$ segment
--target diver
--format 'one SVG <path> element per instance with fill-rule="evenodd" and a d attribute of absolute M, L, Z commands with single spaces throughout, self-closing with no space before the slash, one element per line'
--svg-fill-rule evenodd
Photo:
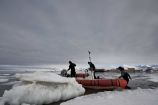
<path fill-rule="evenodd" d="M 117 69 L 121 71 L 121 76 L 118 77 L 120 78 L 124 78 L 122 79 L 126 80 L 126 81 L 128 85 L 129 79 L 131 79 L 131 75 L 130 77 L 129 73 L 125 72 L 124 68 L 122 67 L 118 67 Z M 124 88 L 128 89 L 132 89 L 130 87 L 126 85 L 127 86 Z"/>
<path fill-rule="evenodd" d="M 71 74 L 70 75 L 71 77 L 75 77 L 76 75 L 75 66 L 77 65 L 74 63 L 71 62 L 73 61 L 69 61 L 69 67 L 67 71 L 69 71 L 71 68 Z"/>

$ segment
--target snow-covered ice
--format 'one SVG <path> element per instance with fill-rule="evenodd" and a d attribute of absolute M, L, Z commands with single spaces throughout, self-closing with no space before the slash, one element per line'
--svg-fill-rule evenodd
<path fill-rule="evenodd" d="M 80 95 L 84 94 L 85 90 L 80 84 L 78 84 L 74 78 L 68 78 L 62 77 L 58 75 L 51 72 L 35 72 L 35 73 L 17 74 L 16 76 L 21 82 L 17 84 L 15 84 L 13 88 L 11 90 L 5 91 L 1 101 L 1 103 L 8 103 L 12 105 L 28 104 L 35 104 L 37 105 L 46 104 L 59 101 L 60 100 L 64 100 L 76 97 Z"/>
<path fill-rule="evenodd" d="M 85 96 L 78 97 L 72 100 L 70 100 L 66 102 L 61 103 L 60 105 L 157 105 L 158 103 L 157 96 L 158 98 L 158 89 L 139 89 L 141 88 L 134 90 L 115 91 L 108 91 L 102 92 L 95 94 L 93 94 Z"/>

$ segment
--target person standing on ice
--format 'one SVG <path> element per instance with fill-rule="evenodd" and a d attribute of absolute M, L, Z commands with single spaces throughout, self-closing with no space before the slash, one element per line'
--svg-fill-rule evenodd
<path fill-rule="evenodd" d="M 118 77 L 120 78 L 124 78 L 122 79 L 126 80 L 126 81 L 128 85 L 129 79 L 131 79 L 131 75 L 130 77 L 129 73 L 125 72 L 124 68 L 122 67 L 118 67 L 117 69 L 121 71 L 121 76 Z M 129 89 L 131 88 L 126 85 L 126 87 L 124 87 Z"/>
<path fill-rule="evenodd" d="M 69 63 L 69 67 L 67 71 L 69 71 L 71 68 L 71 74 L 70 75 L 71 77 L 75 77 L 76 75 L 76 73 L 75 68 L 76 64 L 71 62 L 70 60 Z"/>
<path fill-rule="evenodd" d="M 94 79 L 96 79 L 95 72 L 95 66 L 92 62 L 88 62 L 89 66 L 90 66 L 89 70 L 93 72 Z"/>

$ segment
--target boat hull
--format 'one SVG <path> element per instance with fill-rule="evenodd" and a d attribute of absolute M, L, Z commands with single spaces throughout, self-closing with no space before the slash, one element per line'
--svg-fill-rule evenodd
<path fill-rule="evenodd" d="M 76 79 L 79 84 L 83 84 L 81 85 L 86 88 L 97 89 L 108 89 L 121 88 L 125 88 L 127 84 L 127 82 L 123 79 L 96 79 L 92 80 L 88 79 L 90 80 L 86 79 Z"/>

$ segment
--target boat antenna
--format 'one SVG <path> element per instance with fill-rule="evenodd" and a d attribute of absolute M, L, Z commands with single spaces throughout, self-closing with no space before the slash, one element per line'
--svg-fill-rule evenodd
<path fill-rule="evenodd" d="M 91 53 L 88 49 L 89 59 L 90 63 L 91 61 L 91 56 L 90 55 Z"/>

